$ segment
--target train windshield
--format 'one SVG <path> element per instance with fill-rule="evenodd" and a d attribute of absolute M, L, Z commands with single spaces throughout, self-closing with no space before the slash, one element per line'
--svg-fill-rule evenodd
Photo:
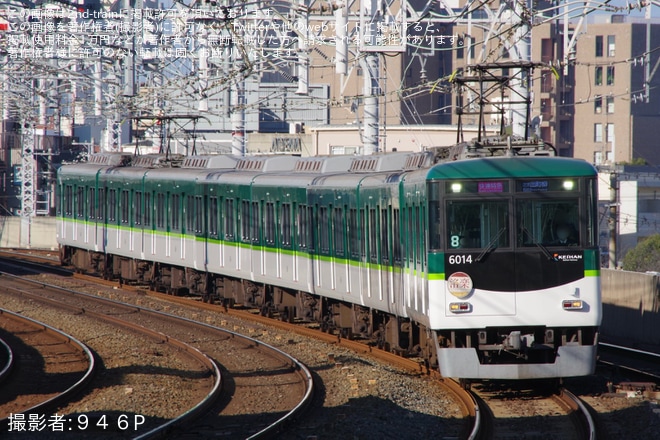
<path fill-rule="evenodd" d="M 520 247 L 585 246 L 594 246 L 597 241 L 597 228 L 594 222 L 596 207 L 596 183 L 594 179 L 576 178 L 547 178 L 510 180 L 506 179 L 492 180 L 449 180 L 429 186 L 429 244 L 431 249 L 487 249 Z"/>
<path fill-rule="evenodd" d="M 535 246 L 539 244 L 547 246 L 575 245 L 580 244 L 578 214 L 579 201 L 577 197 L 569 199 L 555 200 L 540 199 L 536 200 L 517 200 L 517 246 Z"/>
<path fill-rule="evenodd" d="M 448 248 L 476 248 L 509 247 L 509 234 L 508 219 L 509 205 L 507 201 L 500 201 L 472 200 L 468 201 L 456 200 L 448 200 L 446 207 L 448 239 Z"/>

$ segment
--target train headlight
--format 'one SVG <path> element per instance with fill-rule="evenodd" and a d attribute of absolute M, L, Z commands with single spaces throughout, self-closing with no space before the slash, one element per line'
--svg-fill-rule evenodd
<path fill-rule="evenodd" d="M 573 190 L 575 186 L 575 182 L 571 180 L 567 180 L 563 182 L 563 188 L 568 191 L 572 191 Z"/>
<path fill-rule="evenodd" d="M 452 192 L 455 193 L 460 193 L 462 189 L 462 184 L 460 183 L 452 183 L 450 187 Z"/>
<path fill-rule="evenodd" d="M 583 307 L 583 301 L 581 300 L 564 300 L 562 303 L 562 308 L 565 310 L 581 310 Z"/>
<path fill-rule="evenodd" d="M 449 310 L 453 313 L 468 313 L 472 311 L 472 307 L 470 303 L 466 302 L 458 302 L 454 303 L 450 303 L 449 306 Z"/>

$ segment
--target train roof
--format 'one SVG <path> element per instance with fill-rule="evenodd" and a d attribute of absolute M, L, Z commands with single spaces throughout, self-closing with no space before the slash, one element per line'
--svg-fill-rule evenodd
<path fill-rule="evenodd" d="M 507 157 L 476 158 L 442 163 L 436 165 L 430 169 L 427 175 L 427 179 L 474 179 L 497 178 L 519 178 L 583 176 L 594 176 L 598 173 L 592 165 L 581 159 L 558 157 L 522 157 L 514 156 Z"/>

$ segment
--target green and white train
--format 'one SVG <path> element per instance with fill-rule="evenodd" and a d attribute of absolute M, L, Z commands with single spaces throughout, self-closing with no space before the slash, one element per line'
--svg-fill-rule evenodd
<path fill-rule="evenodd" d="M 58 171 L 57 231 L 62 263 L 81 270 L 175 294 L 199 295 L 205 300 L 257 308 L 286 320 L 318 321 L 323 329 L 349 337 L 365 338 L 386 349 L 425 359 L 445 376 L 467 379 L 509 379 L 554 378 L 592 374 L 595 367 L 598 327 L 601 320 L 599 253 L 597 245 L 597 171 L 584 161 L 549 156 L 548 150 L 462 147 L 433 152 L 329 157 L 261 156 L 250 157 L 206 156 L 180 158 L 110 154 L 92 156 L 88 162 L 62 166 Z"/>

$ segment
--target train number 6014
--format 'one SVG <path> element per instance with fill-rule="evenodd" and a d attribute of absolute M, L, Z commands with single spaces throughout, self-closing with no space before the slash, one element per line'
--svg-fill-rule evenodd
<path fill-rule="evenodd" d="M 449 255 L 448 260 L 449 264 L 467 264 L 472 263 L 472 255 L 467 254 L 469 255 Z"/>

